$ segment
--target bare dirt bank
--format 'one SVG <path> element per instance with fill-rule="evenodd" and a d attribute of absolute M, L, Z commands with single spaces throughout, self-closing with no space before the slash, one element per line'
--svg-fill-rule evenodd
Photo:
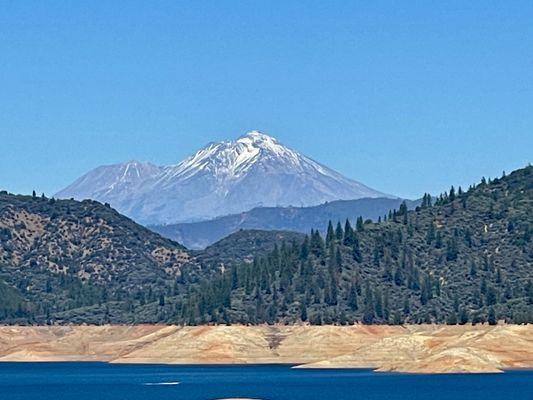
<path fill-rule="evenodd" d="M 440 326 L 430 325 L 396 326 L 204 326 L 188 327 L 153 325 L 122 326 L 0 326 L 0 361 L 105 361 L 119 363 L 297 363 L 300 368 L 368 367 L 383 371 L 438 373 L 443 372 L 495 372 L 511 368 L 533 368 L 533 325 L 523 326 L 508 325 L 492 326 Z"/>

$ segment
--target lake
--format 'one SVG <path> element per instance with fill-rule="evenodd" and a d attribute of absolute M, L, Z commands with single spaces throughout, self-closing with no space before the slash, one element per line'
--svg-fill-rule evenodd
<path fill-rule="evenodd" d="M 110 399 L 141 400 L 176 399 L 205 400 L 229 397 L 249 397 L 274 400 L 322 400 L 367 399 L 371 400 L 418 399 L 444 400 L 448 399 L 489 400 L 494 399 L 533 400 L 533 371 L 511 371 L 500 374 L 443 374 L 435 375 L 380 373 L 358 369 L 293 369 L 285 365 L 209 366 L 205 365 L 124 365 L 82 362 L 58 363 L 0 363 L 0 400 L 50 399 L 103 400 Z"/>

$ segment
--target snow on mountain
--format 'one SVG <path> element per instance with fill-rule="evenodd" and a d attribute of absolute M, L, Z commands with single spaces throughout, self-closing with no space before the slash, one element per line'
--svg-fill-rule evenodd
<path fill-rule="evenodd" d="M 105 202 L 114 203 L 127 196 L 135 196 L 137 190 L 142 183 L 157 176 L 162 172 L 161 168 L 150 163 L 145 163 L 133 160 L 128 162 L 119 164 L 100 166 L 79 178 L 71 184 L 56 194 L 58 198 L 93 199 Z"/>
<path fill-rule="evenodd" d="M 56 197 L 81 199 L 90 198 L 109 203 L 123 213 L 144 224 L 160 224 L 200 220 L 249 210 L 259 206 L 307 206 L 320 204 L 327 201 L 371 197 L 391 197 L 350 179 L 283 145 L 274 138 L 257 131 L 252 131 L 236 140 L 211 143 L 176 165 L 158 167 L 151 164 L 135 162 L 100 167 L 88 173 L 58 193 Z"/>

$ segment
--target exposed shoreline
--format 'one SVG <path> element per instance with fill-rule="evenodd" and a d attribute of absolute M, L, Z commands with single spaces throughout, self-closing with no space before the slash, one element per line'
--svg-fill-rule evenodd
<path fill-rule="evenodd" d="M 388 326 L 384 325 L 316 326 L 303 325 L 291 326 L 276 325 L 244 326 L 239 325 L 225 326 L 121 325 L 77 326 L 0 326 L 0 361 L 100 361 L 114 363 L 205 364 L 293 364 L 297 368 L 370 368 L 379 371 L 391 371 L 417 373 L 492 373 L 510 369 L 533 368 L 533 325 L 459 326 L 431 325 Z"/>

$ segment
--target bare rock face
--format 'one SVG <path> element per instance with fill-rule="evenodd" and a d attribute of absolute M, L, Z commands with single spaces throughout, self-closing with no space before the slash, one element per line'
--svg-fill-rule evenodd
<path fill-rule="evenodd" d="M 6 326 L 0 327 L 0 361 L 105 361 L 117 363 L 235 364 L 256 363 L 282 363 L 299 364 L 297 368 L 374 368 L 378 371 L 389 371 L 430 373 L 497 372 L 510 368 L 533 368 L 533 325 L 469 326 L 438 326 L 434 325 L 400 326 L 229 326 L 206 326 L 184 327 L 155 325 L 109 326 L 28 326 L 22 327 Z"/>

